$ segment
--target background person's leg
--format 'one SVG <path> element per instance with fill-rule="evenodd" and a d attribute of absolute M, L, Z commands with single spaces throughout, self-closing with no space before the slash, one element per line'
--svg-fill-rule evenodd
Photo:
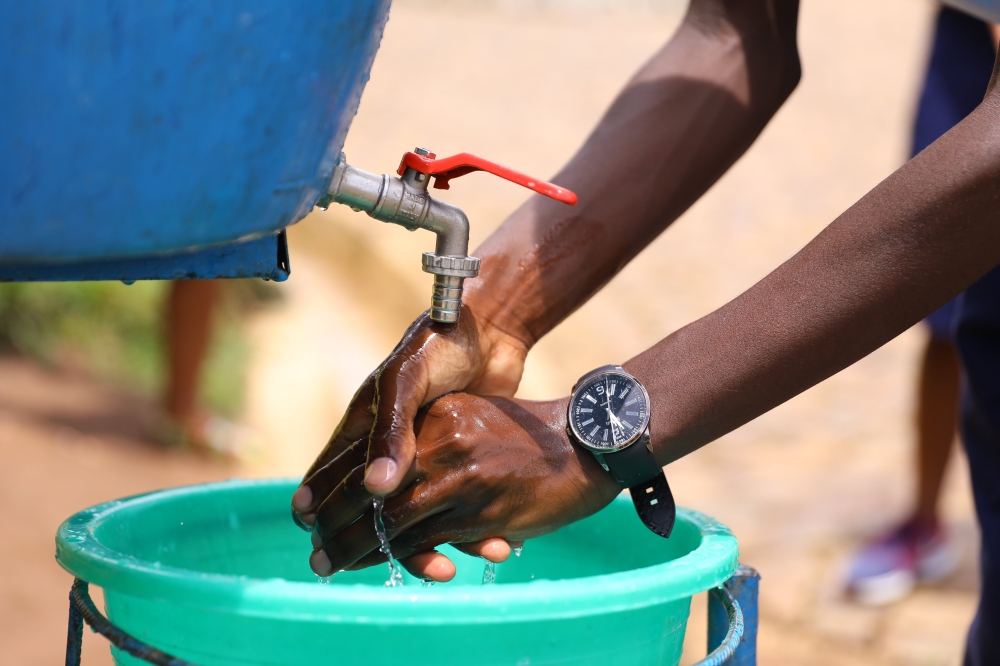
<path fill-rule="evenodd" d="M 960 366 L 956 350 L 949 336 L 951 326 L 938 326 L 941 321 L 949 322 L 954 311 L 954 300 L 927 320 L 931 332 L 921 362 L 918 384 L 916 467 L 916 496 L 912 511 L 902 522 L 863 546 L 853 557 L 847 589 L 858 601 L 874 605 L 885 604 L 901 599 L 911 592 L 918 582 L 939 580 L 951 574 L 957 565 L 957 556 L 937 511 L 938 500 L 957 428 L 960 385 Z"/>
<path fill-rule="evenodd" d="M 984 542 L 981 554 L 981 599 L 968 634 L 966 649 L 963 666 L 994 666 L 1000 659 L 1000 601 L 996 598 L 1000 590 L 1000 562 L 995 551 Z M 980 522 L 984 518 L 980 513 Z"/>
<path fill-rule="evenodd" d="M 907 518 L 860 548 L 853 558 L 847 583 L 848 592 L 862 602 L 873 604 L 888 603 L 907 596 L 918 580 L 937 580 L 949 574 L 957 562 L 937 515 L 937 504 L 956 429 L 960 371 L 952 340 L 954 300 L 927 318 L 931 336 L 922 358 L 918 388 L 916 474 L 917 492 L 913 509 Z M 941 8 L 936 21 L 930 57 L 914 123 L 911 155 L 916 155 L 967 116 L 982 100 L 991 76 L 996 52 L 989 25 L 956 10 Z"/>
<path fill-rule="evenodd" d="M 938 503 L 943 479 L 957 430 L 958 402 L 960 391 L 960 366 L 957 353 L 951 339 L 932 336 L 928 341 L 921 363 L 919 383 L 917 423 L 918 432 L 917 461 L 917 482 L 916 505 L 910 521 L 932 528 L 939 524 Z"/>
<path fill-rule="evenodd" d="M 173 283 L 167 304 L 166 317 L 168 367 L 168 380 L 164 401 L 165 410 L 182 431 L 182 438 L 196 446 L 203 444 L 201 433 L 209 416 L 198 404 L 198 390 L 204 362 L 211 338 L 213 314 L 219 298 L 219 283 L 212 280 L 181 280 Z"/>
<path fill-rule="evenodd" d="M 968 456 L 976 509 L 982 533 L 980 599 L 977 613 L 969 634 L 965 662 L 966 666 L 983 666 L 1000 663 L 1000 266 L 966 291 L 960 301 L 956 341 L 965 372 L 962 405 L 962 432 Z"/>

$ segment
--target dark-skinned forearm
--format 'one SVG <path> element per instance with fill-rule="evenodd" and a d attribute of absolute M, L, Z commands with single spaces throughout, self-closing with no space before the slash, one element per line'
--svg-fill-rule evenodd
<path fill-rule="evenodd" d="M 647 385 L 653 402 L 651 428 L 657 459 L 664 465 L 736 428 L 862 358 L 920 320 L 1000 263 L 1000 97 L 992 83 L 985 102 L 967 119 L 876 187 L 790 260 L 726 306 L 680 330 L 624 365 Z"/>
<path fill-rule="evenodd" d="M 553 180 L 577 192 L 581 201 L 573 208 L 535 196 L 513 214 L 475 253 L 484 261 L 479 280 L 468 282 L 466 300 L 482 319 L 531 345 L 586 301 L 696 200 L 743 154 L 798 82 L 799 70 L 795 39 L 798 0 L 694 0 L 678 33 L 629 82 L 579 152 Z"/>

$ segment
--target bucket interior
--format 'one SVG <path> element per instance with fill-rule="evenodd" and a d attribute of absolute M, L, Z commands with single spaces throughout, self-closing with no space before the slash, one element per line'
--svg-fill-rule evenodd
<path fill-rule="evenodd" d="M 97 541 L 126 560 L 183 570 L 191 576 L 219 574 L 257 579 L 282 579 L 294 582 L 318 582 L 308 566 L 311 536 L 294 525 L 290 517 L 288 487 L 276 486 L 266 489 L 248 487 L 224 493 L 180 493 L 158 497 L 156 501 L 130 501 L 97 523 L 93 535 Z M 626 497 L 593 516 L 526 543 L 522 557 L 513 557 L 496 567 L 496 585 L 570 579 L 616 573 L 657 565 L 683 557 L 697 548 L 703 539 L 699 528 L 689 521 L 679 520 L 672 536 L 666 540 L 645 529 Z M 482 584 L 483 562 L 444 545 L 441 549 L 456 561 L 458 572 L 455 580 L 436 589 Z M 383 585 L 387 578 L 387 567 L 383 564 L 360 571 L 341 572 L 332 578 L 332 585 Z M 408 584 L 420 583 L 404 573 Z"/>

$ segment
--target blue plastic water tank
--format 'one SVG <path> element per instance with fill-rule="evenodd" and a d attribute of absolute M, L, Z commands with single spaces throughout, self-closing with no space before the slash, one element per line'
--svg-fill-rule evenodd
<path fill-rule="evenodd" d="M 302 218 L 325 188 L 363 90 L 388 14 L 389 0 L 158 0 L 0 0 L 0 261 L 58 261 L 143 255 L 211 245 L 270 233 Z"/>

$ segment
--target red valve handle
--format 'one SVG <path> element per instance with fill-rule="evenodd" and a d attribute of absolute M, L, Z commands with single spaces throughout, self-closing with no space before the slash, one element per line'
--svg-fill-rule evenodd
<path fill-rule="evenodd" d="M 435 177 L 434 188 L 439 189 L 450 189 L 450 179 L 459 177 L 475 171 L 485 171 L 564 203 L 574 206 L 577 202 L 577 195 L 571 191 L 548 182 L 536 179 L 507 167 L 469 153 L 462 153 L 442 159 L 436 159 L 434 153 L 424 156 L 411 152 L 405 152 L 397 171 L 401 176 L 407 166 L 421 173 Z"/>

